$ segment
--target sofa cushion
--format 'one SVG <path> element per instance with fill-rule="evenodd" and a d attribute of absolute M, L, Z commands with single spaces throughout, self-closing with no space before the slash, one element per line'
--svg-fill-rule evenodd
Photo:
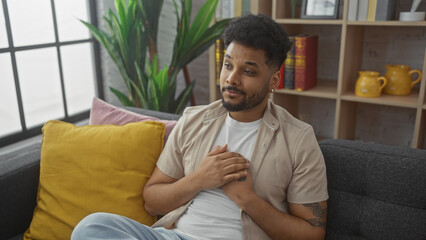
<path fill-rule="evenodd" d="M 327 239 L 426 239 L 426 150 L 422 150 L 345 140 L 323 140 L 320 144 L 326 163 L 329 194 L 329 205 L 327 227 Z"/>
<path fill-rule="evenodd" d="M 37 204 L 31 224 L 25 235 L 24 239 L 69 239 L 74 226 L 83 218 L 93 212 L 108 212 L 123 215 L 148 225 L 153 224 L 156 219 L 148 214 L 144 209 L 144 203 L 142 195 L 143 188 L 154 168 L 157 160 L 162 150 L 165 127 L 163 123 L 148 121 L 128 124 L 121 126 L 114 125 L 90 126 L 77 127 L 71 124 L 54 120 L 46 123 L 42 129 L 43 137 L 41 150 L 40 177 Z"/>
<path fill-rule="evenodd" d="M 166 129 L 164 137 L 165 141 L 166 142 L 169 135 L 172 130 L 178 121 L 174 120 L 161 120 L 151 115 L 145 115 L 142 113 L 135 113 L 139 110 L 136 108 L 131 110 L 131 111 L 109 104 L 98 98 L 94 97 L 92 102 L 92 106 L 90 114 L 90 125 L 103 125 L 107 124 L 122 125 L 133 122 L 152 120 L 158 121 L 164 123 Z M 167 116 L 161 116 L 160 119 L 167 119 Z"/>

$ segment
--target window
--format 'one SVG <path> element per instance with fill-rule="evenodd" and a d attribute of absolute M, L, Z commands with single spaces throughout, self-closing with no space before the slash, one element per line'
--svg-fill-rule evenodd
<path fill-rule="evenodd" d="M 79 20 L 89 21 L 96 26 L 95 1 L 81 0 L 1 0 L 0 4 L 0 147 L 41 133 L 41 127 L 47 120 L 58 119 L 70 122 L 75 122 L 88 117 L 92 99 L 96 95 L 103 97 L 102 84 L 99 63 L 99 45 L 91 36 L 88 30 Z"/>

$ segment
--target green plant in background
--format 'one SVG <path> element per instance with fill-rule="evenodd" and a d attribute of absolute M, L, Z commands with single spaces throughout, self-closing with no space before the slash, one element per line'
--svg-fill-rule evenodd
<path fill-rule="evenodd" d="M 129 96 L 111 87 L 109 88 L 125 106 L 141 107 L 154 110 L 175 113 L 181 112 L 186 105 L 193 90 L 195 82 L 191 81 L 176 99 L 176 81 L 177 75 L 182 68 L 210 47 L 223 32 L 224 27 L 230 19 L 221 20 L 209 27 L 219 0 L 207 0 L 200 9 L 191 25 L 190 23 L 192 4 L 192 0 L 180 0 L 180 15 L 178 4 L 173 0 L 177 18 L 177 34 L 174 44 L 172 60 L 170 64 L 159 71 L 157 47 L 158 24 L 163 0 L 129 0 L 127 6 L 125 0 L 115 0 L 116 16 L 111 9 L 104 18 L 109 28 L 109 34 L 86 22 L 82 21 L 89 29 L 94 36 L 107 51 L 118 68 L 127 88 Z M 147 61 L 147 48 L 149 53 L 150 61 Z"/>

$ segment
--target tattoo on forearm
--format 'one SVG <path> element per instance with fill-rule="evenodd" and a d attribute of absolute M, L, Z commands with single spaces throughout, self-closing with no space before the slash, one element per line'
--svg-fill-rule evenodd
<path fill-rule="evenodd" d="M 325 228 L 326 224 L 326 220 L 323 218 L 324 219 L 318 218 L 314 218 L 310 219 L 305 220 L 314 227 Z"/>
<path fill-rule="evenodd" d="M 303 204 L 304 206 L 312 209 L 313 214 L 316 218 L 307 219 L 306 221 L 312 225 L 314 227 L 316 227 L 325 228 L 326 224 L 327 207 L 323 207 L 318 203 L 313 203 L 311 204 Z"/>

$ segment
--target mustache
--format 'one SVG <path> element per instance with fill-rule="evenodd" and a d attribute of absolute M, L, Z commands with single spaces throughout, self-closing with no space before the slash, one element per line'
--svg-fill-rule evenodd
<path fill-rule="evenodd" d="M 222 88 L 222 92 L 227 91 L 232 91 L 240 93 L 244 95 L 245 95 L 245 92 L 241 90 L 234 86 L 227 86 Z"/>

